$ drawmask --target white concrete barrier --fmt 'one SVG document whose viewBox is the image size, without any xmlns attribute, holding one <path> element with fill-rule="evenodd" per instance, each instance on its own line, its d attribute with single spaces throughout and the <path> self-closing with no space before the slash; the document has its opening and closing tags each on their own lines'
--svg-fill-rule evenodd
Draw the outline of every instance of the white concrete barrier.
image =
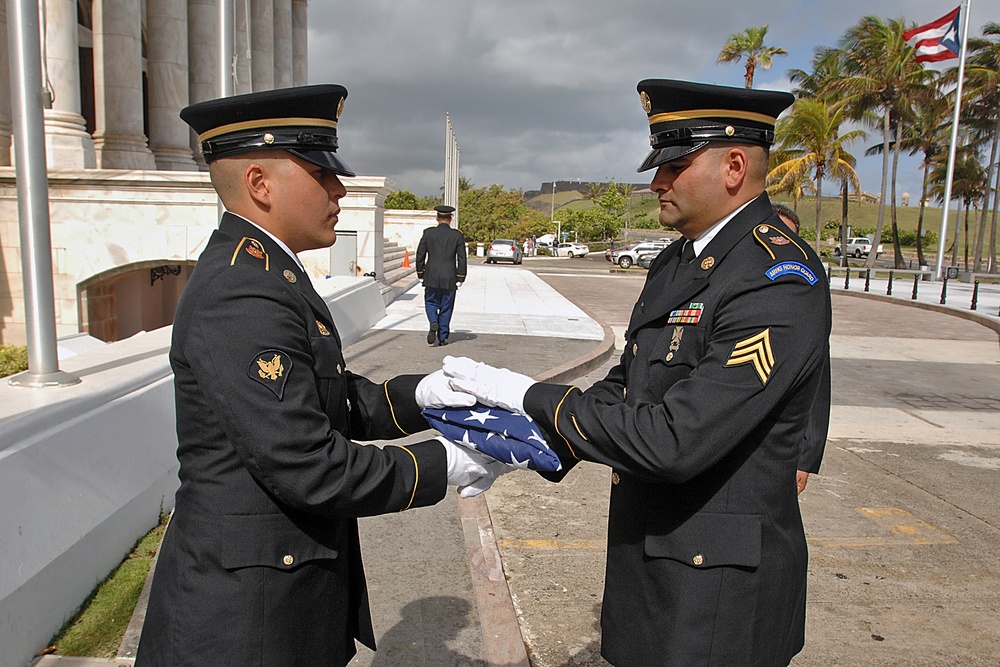
<svg viewBox="0 0 1000 667">
<path fill-rule="evenodd" d="M 114 569 L 138 539 L 156 523 L 161 513 L 170 512 L 178 484 L 173 386 L 167 355 L 172 327 L 166 327 L 119 342 L 88 349 L 62 360 L 59 367 L 82 378 L 80 385 L 45 389 L 14 388 L 0 379 L 0 667 L 24 667 L 74 613 L 96 584 Z M 315 281 L 317 291 L 326 300 L 345 346 L 354 342 L 386 314 L 378 285 L 369 278 L 337 278 Z"/>
</svg>

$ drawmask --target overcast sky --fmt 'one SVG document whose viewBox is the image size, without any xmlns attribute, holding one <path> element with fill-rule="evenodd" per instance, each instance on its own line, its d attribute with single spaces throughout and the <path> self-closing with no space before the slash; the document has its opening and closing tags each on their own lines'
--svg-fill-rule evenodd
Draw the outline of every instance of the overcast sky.
<svg viewBox="0 0 1000 667">
<path fill-rule="evenodd" d="M 446 112 L 450 113 L 461 151 L 461 174 L 478 187 L 496 183 L 528 190 L 552 180 L 647 182 L 653 172 L 635 173 L 648 149 L 648 124 L 635 89 L 643 78 L 672 78 L 742 87 L 744 64 L 715 64 L 727 36 L 755 25 L 770 24 L 767 43 L 786 49 L 790 55 L 776 58 L 772 70 L 757 69 L 754 88 L 790 89 L 786 71 L 792 67 L 808 70 L 815 46 L 836 46 L 846 29 L 867 14 L 925 24 L 953 10 L 959 0 L 750 0 L 742 3 L 729 0 L 487 0 L 313 0 L 309 5 L 309 82 L 341 84 L 350 92 L 339 126 L 340 153 L 357 174 L 389 176 L 399 187 L 421 195 L 440 194 L 443 179 Z M 881 158 L 862 158 L 865 148 L 882 139 L 874 132 L 865 143 L 854 144 L 864 191 L 879 192 Z M 901 164 L 899 192 L 909 192 L 914 203 L 919 196 L 920 174 L 916 159 Z M 973 5 L 971 34 L 1000 13 L 1000 0 L 977 0 Z"/>
</svg>

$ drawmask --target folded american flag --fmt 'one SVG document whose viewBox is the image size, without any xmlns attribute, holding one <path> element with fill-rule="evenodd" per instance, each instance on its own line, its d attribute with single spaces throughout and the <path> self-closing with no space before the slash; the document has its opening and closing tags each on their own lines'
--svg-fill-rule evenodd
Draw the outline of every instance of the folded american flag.
<svg viewBox="0 0 1000 667">
<path fill-rule="evenodd" d="M 479 451 L 494 458 L 519 468 L 550 472 L 561 470 L 561 464 L 557 456 L 552 452 L 537 426 L 530 417 L 499 408 L 477 405 L 470 408 L 425 409 L 421 412 L 430 425 L 445 437 Z"/>
</svg>

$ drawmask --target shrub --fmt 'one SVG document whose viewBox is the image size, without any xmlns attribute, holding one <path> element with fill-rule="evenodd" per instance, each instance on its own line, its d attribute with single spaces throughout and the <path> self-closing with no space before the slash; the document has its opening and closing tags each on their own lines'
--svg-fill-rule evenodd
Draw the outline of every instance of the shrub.
<svg viewBox="0 0 1000 667">
<path fill-rule="evenodd" d="M 28 362 L 27 347 L 17 346 L 0 345 L 0 377 L 4 377 L 18 373 L 28 369 Z"/>
</svg>

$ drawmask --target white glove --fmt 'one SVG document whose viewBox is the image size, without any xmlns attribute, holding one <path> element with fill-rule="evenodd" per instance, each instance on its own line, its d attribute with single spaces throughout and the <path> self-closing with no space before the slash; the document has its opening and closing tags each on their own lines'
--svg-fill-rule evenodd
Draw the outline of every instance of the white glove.
<svg viewBox="0 0 1000 667">
<path fill-rule="evenodd" d="M 526 392 L 536 381 L 528 376 L 505 369 L 495 367 L 463 357 L 445 356 L 443 360 L 443 372 L 450 380 L 452 388 L 467 392 L 473 395 L 482 403 L 507 409 L 524 415 L 523 402 Z"/>
<path fill-rule="evenodd" d="M 476 404 L 476 397 L 466 392 L 456 390 L 451 387 L 450 382 L 441 369 L 423 377 L 415 389 L 415 400 L 421 409 L 432 408 L 457 407 L 470 407 Z"/>
<path fill-rule="evenodd" d="M 445 448 L 447 459 L 447 484 L 457 486 L 461 497 L 466 498 L 475 496 L 488 489 L 496 478 L 514 468 L 477 451 L 459 445 L 439 435 L 437 439 Z"/>
</svg>

